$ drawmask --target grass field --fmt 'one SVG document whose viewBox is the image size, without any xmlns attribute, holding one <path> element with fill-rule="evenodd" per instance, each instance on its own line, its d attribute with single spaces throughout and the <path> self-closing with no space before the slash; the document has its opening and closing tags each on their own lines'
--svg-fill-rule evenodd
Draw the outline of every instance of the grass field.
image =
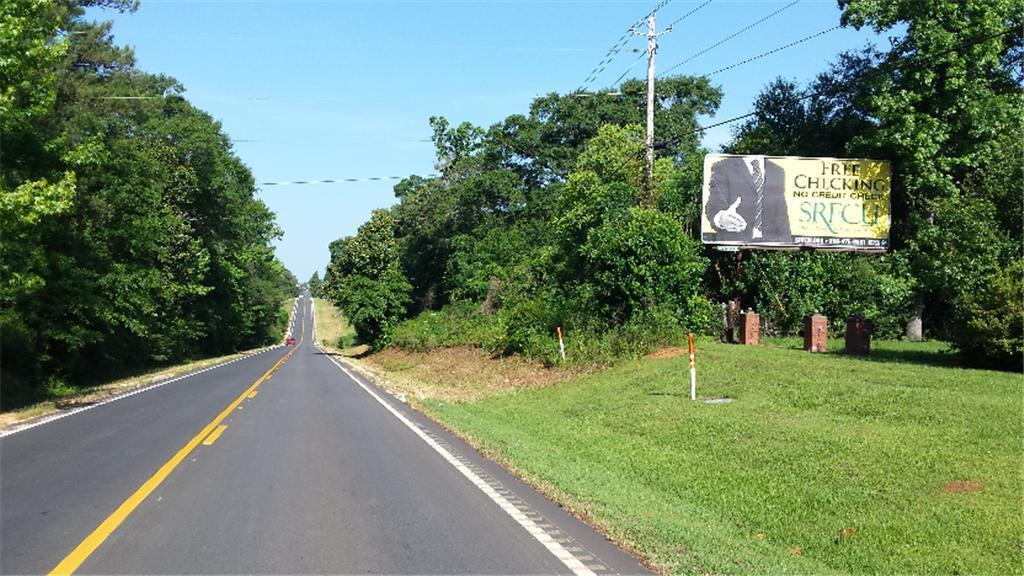
<svg viewBox="0 0 1024 576">
<path fill-rule="evenodd" d="M 343 316 L 340 311 L 327 301 L 319 298 L 313 298 L 316 329 L 316 339 L 323 345 L 336 350 L 352 346 L 355 338 L 355 331 Z"/>
<path fill-rule="evenodd" d="M 1022 375 L 952 368 L 940 344 L 875 343 L 871 359 L 802 352 L 797 340 L 774 340 L 768 346 L 740 347 L 705 341 L 698 344 L 699 395 L 703 398 L 732 398 L 732 403 L 710 404 L 688 400 L 687 356 L 642 359 L 539 389 L 513 389 L 467 403 L 426 399 L 421 407 L 626 544 L 640 551 L 656 568 L 673 573 L 1023 573 L 1024 547 L 1022 517 Z"/>
</svg>

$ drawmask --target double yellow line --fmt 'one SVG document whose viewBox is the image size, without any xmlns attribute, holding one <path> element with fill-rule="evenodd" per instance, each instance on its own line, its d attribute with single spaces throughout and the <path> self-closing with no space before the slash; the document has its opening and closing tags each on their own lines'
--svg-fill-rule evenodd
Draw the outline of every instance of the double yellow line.
<svg viewBox="0 0 1024 576">
<path fill-rule="evenodd" d="M 170 474 L 197 446 L 214 433 L 223 432 L 223 428 L 219 428 L 222 421 L 229 415 L 248 397 L 256 392 L 258 387 L 264 382 L 299 348 L 298 344 L 278 361 L 209 423 L 169 460 L 164 464 L 70 553 L 50 572 L 50 576 L 72 574 Z M 304 329 L 305 307 L 303 308 L 302 325 Z"/>
</svg>

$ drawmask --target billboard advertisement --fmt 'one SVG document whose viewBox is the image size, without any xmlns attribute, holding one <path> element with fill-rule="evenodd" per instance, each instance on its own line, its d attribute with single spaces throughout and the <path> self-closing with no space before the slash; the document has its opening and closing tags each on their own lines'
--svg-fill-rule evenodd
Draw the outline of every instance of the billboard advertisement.
<svg viewBox="0 0 1024 576">
<path fill-rule="evenodd" d="M 757 248 L 808 248 L 842 250 L 885 251 L 889 246 L 891 167 L 889 162 L 880 160 L 709 154 L 704 158 L 704 175 L 701 234 L 704 244 Z"/>
</svg>

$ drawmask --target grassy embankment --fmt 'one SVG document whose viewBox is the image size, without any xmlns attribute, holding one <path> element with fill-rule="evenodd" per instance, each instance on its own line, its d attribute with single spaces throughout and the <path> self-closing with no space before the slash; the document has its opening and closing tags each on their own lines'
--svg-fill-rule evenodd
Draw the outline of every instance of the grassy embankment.
<svg viewBox="0 0 1024 576">
<path fill-rule="evenodd" d="M 51 397 L 36 403 L 0 413 L 0 429 L 16 425 L 29 419 L 41 417 L 60 411 L 98 402 L 110 397 L 154 384 L 158 382 L 195 372 L 211 366 L 238 358 L 256 350 L 249 350 L 234 354 L 191 361 L 174 365 L 160 367 L 127 377 L 85 388 L 66 386 L 50 389 Z M 287 326 L 294 300 L 288 299 L 283 302 L 279 314 L 279 328 L 282 339 Z"/>
<path fill-rule="evenodd" d="M 316 334 L 316 339 L 321 346 L 335 352 L 351 351 L 355 341 L 355 330 L 347 321 L 339 310 L 327 301 L 320 298 L 313 298 Z"/>
<path fill-rule="evenodd" d="M 1024 551 L 1022 513 L 1022 375 L 951 367 L 952 357 L 937 343 L 876 342 L 871 359 L 849 357 L 837 351 L 814 355 L 801 351 L 797 339 L 780 339 L 754 348 L 698 341 L 699 394 L 702 398 L 732 398 L 731 404 L 708 404 L 688 400 L 687 356 L 661 353 L 582 376 L 536 368 L 548 379 L 507 378 L 500 360 L 463 348 L 426 352 L 389 350 L 365 359 L 420 407 L 625 544 L 639 551 L 652 565 L 667 572 L 782 573 L 1021 573 Z"/>
<path fill-rule="evenodd" d="M 429 411 L 593 518 L 617 538 L 640 550 L 656 565 L 675 572 L 1021 573 L 1022 566 L 1021 391 L 1021 375 L 807 353 L 767 347 L 745 348 L 704 341 L 700 344 L 700 396 L 734 398 L 733 403 L 716 405 L 688 401 L 687 358 L 635 361 L 556 386 L 526 393 L 506 394 L 471 403 L 429 403 Z M 927 347 L 878 344 L 878 353 L 924 355 Z"/>
</svg>

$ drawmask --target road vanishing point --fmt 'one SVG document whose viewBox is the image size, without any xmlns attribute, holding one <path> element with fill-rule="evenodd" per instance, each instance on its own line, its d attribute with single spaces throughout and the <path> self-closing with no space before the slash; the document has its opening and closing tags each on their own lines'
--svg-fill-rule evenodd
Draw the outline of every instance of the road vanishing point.
<svg viewBox="0 0 1024 576">
<path fill-rule="evenodd" d="M 278 346 L 0 437 L 0 572 L 7 574 L 79 573 L 84 574 L 627 574 L 647 572 L 638 561 L 523 483 L 314 344 L 311 299 L 298 297 L 292 323 L 297 346 Z"/>
</svg>

